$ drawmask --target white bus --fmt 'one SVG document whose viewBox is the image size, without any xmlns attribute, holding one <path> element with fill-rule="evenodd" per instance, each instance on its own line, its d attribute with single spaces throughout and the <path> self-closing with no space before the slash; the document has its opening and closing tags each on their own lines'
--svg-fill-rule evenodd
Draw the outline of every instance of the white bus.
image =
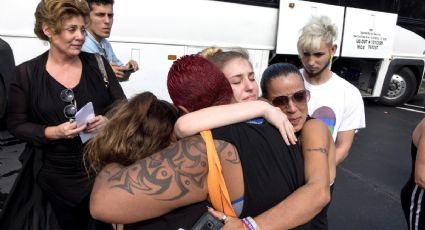
<svg viewBox="0 0 425 230">
<path fill-rule="evenodd" d="M 397 105 L 405 102 L 415 94 L 425 92 L 424 77 L 425 47 L 424 32 L 425 10 L 421 0 L 330 1 L 266 0 L 225 0 L 221 1 L 205 0 L 115 0 L 114 11 L 114 23 L 110 40 L 117 56 L 124 62 L 131 58 L 139 62 L 142 69 L 131 75 L 130 80 L 120 83 L 128 97 L 142 91 L 152 91 L 162 99 L 170 99 L 166 87 L 166 79 L 168 70 L 174 60 L 184 55 L 199 52 L 203 47 L 214 46 L 229 48 L 236 47 L 245 48 L 249 51 L 258 81 L 264 69 L 271 63 L 283 61 L 292 62 L 299 65 L 296 49 L 296 42 L 301 27 L 313 15 L 328 15 L 339 26 L 338 55 L 332 66 L 334 71 L 358 87 L 364 97 L 378 97 L 384 104 Z M 33 32 L 34 13 L 38 0 L 2 0 L 0 11 L 0 37 L 9 43 L 13 50 L 16 64 L 37 56 L 48 49 L 48 45 L 36 38 Z"/>
<path fill-rule="evenodd" d="M 420 0 L 345 0 L 294 1 L 280 0 L 280 8 L 277 47 L 271 62 L 289 61 L 300 65 L 296 49 L 297 33 L 301 27 L 311 15 L 327 15 L 339 26 L 337 58 L 332 64 L 332 70 L 350 82 L 358 88 L 364 97 L 371 97 L 378 98 L 383 103 L 389 105 L 400 105 L 409 100 L 413 95 L 425 93 L 424 74 L 425 50 L 425 4 Z"/>
</svg>

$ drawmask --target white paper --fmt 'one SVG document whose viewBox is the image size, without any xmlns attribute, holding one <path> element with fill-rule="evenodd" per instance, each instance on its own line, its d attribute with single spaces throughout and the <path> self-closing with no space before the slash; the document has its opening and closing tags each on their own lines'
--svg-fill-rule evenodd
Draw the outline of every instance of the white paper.
<svg viewBox="0 0 425 230">
<path fill-rule="evenodd" d="M 77 127 L 80 127 L 88 123 L 89 120 L 95 117 L 94 110 L 92 102 L 89 102 L 84 106 L 77 112 L 75 117 L 76 121 Z M 87 142 L 93 135 L 92 133 L 84 132 L 86 131 L 81 131 L 79 134 L 80 137 L 82 142 L 83 143 Z"/>
</svg>

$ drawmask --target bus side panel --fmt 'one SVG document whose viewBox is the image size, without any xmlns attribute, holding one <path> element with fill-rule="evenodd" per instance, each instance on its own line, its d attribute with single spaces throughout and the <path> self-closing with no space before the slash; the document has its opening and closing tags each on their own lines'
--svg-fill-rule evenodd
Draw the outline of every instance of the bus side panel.
<svg viewBox="0 0 425 230">
<path fill-rule="evenodd" d="M 345 26 L 344 37 L 342 47 L 342 52 L 341 56 L 346 57 L 376 58 L 378 59 L 391 57 L 397 18 L 397 14 L 387 13 L 353 8 L 347 7 L 345 21 Z"/>
<path fill-rule="evenodd" d="M 40 55 L 44 52 L 49 49 L 49 45 L 48 42 L 41 41 L 40 39 L 33 37 L 22 37 L 6 36 L 0 35 L 0 37 L 6 41 L 11 46 L 14 56 L 15 60 L 15 64 L 18 65 L 25 61 L 29 60 L 36 57 Z"/>
<path fill-rule="evenodd" d="M 203 0 L 180 0 L 176 1 L 164 0 L 136 1 L 132 0 L 121 0 L 115 2 L 114 9 L 115 16 L 114 20 L 113 33 L 110 40 L 115 41 L 180 45 L 201 46 L 242 47 L 252 49 L 262 49 L 273 50 L 275 47 L 278 10 L 274 8 L 262 7 L 226 2 Z"/>
<path fill-rule="evenodd" d="M 35 37 L 34 30 L 33 32 L 35 20 L 34 14 L 37 5 L 39 1 L 35 0 L 18 0 L 20 1 L 12 0 L 1 0 L 0 15 L 0 36 L 22 36 Z"/>
<path fill-rule="evenodd" d="M 279 19 L 276 52 L 277 54 L 294 55 L 298 55 L 297 47 L 297 43 L 302 27 L 310 20 L 312 16 L 319 16 L 326 15 L 331 18 L 332 22 L 336 24 L 338 28 L 338 38 L 336 42 L 337 46 L 336 54 L 338 57 L 342 33 L 341 27 L 342 29 L 344 18 L 344 7 L 305 1 L 291 0 L 281 0 L 280 3 Z M 329 12 L 333 12 L 330 15 Z"/>
<path fill-rule="evenodd" d="M 271 51 L 267 50 L 246 49 L 246 51 L 248 51 L 250 59 L 250 61 L 252 64 L 256 79 L 258 83 L 260 83 L 261 77 L 262 74 L 269 64 L 269 58 L 270 52 Z M 195 54 L 199 52 L 206 47 L 194 46 L 188 46 L 186 50 L 186 54 Z M 224 48 L 224 50 L 230 50 L 225 48 Z"/>
<path fill-rule="evenodd" d="M 274 50 L 276 42 L 276 37 L 278 9 L 272 8 L 225 2 L 205 0 L 181 0 L 177 1 L 163 0 L 137 1 L 131 0 L 114 1 L 114 23 L 110 41 L 146 43 L 155 44 L 204 46 L 239 47 Z M 33 30 L 35 21 L 34 12 L 39 1 L 31 0 L 3 0 L 0 9 L 0 36 L 16 36 L 35 37 Z"/>
<path fill-rule="evenodd" d="M 129 80 L 121 82 L 121 85 L 127 97 L 133 96 L 144 91 L 150 91 L 152 92 L 161 99 L 170 101 L 166 84 L 168 72 L 173 62 L 175 57 L 177 58 L 185 54 L 185 46 L 151 44 L 116 42 L 112 42 L 111 44 L 118 58 L 125 63 L 131 59 L 136 60 L 139 64 L 140 69 L 137 71 L 131 74 Z"/>
<path fill-rule="evenodd" d="M 166 84 L 168 72 L 175 58 L 179 58 L 184 55 L 191 54 L 195 54 L 206 47 L 188 46 L 166 45 L 135 43 L 113 42 L 112 45 L 117 56 L 124 62 L 126 62 L 130 59 L 136 60 L 140 65 L 140 70 L 132 74 L 129 80 L 120 83 L 127 97 L 130 97 L 138 93 L 145 91 L 150 91 L 157 95 L 161 99 L 171 101 Z M 248 50 L 250 57 L 258 83 L 260 82 L 262 73 L 268 65 L 269 50 L 255 50 L 251 49 Z"/>
</svg>

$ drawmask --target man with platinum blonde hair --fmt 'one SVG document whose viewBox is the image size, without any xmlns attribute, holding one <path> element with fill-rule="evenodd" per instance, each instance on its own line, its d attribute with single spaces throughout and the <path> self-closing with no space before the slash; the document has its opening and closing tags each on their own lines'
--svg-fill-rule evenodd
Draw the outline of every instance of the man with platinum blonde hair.
<svg viewBox="0 0 425 230">
<path fill-rule="evenodd" d="M 331 132 L 335 142 L 336 152 L 335 157 L 336 165 L 340 164 L 348 155 L 357 129 L 365 128 L 365 117 L 363 101 L 360 93 L 357 88 L 347 81 L 331 71 L 331 63 L 337 49 L 336 41 L 338 30 L 336 25 L 332 23 L 329 17 L 325 16 L 313 17 L 302 29 L 297 45 L 299 56 L 303 66 L 301 72 L 305 81 L 305 88 L 310 91 L 311 98 L 308 103 L 308 112 L 310 116 L 321 120 L 327 124 Z M 312 222 L 312 229 L 327 229 L 327 206 L 322 211 Z M 331 181 L 331 192 L 333 189 L 333 181 Z"/>
</svg>

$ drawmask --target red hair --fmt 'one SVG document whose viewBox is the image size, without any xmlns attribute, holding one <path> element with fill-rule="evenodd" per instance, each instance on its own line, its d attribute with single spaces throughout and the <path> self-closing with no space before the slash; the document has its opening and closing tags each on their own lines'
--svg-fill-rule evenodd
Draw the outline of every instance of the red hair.
<svg viewBox="0 0 425 230">
<path fill-rule="evenodd" d="M 171 67 L 168 74 L 167 85 L 170 97 L 175 105 L 184 107 L 191 112 L 207 107 L 217 105 L 229 104 L 233 96 L 232 89 L 229 82 L 225 77 L 222 71 L 211 62 L 204 58 L 198 55 L 186 55 L 175 61 Z"/>
</svg>

